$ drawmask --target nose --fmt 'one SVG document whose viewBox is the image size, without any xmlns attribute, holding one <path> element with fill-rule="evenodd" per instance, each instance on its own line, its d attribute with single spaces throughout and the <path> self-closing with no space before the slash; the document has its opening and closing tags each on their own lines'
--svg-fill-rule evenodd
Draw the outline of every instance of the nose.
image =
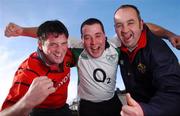
<svg viewBox="0 0 180 116">
<path fill-rule="evenodd" d="M 127 33 L 129 30 L 128 26 L 124 25 L 122 27 L 122 31 L 123 33 Z"/>
<path fill-rule="evenodd" d="M 62 45 L 58 45 L 55 50 L 56 50 L 56 53 L 60 53 L 64 50 L 63 49 Z"/>
<path fill-rule="evenodd" d="M 95 38 L 91 38 L 91 44 L 93 44 L 94 46 L 96 39 Z"/>
</svg>

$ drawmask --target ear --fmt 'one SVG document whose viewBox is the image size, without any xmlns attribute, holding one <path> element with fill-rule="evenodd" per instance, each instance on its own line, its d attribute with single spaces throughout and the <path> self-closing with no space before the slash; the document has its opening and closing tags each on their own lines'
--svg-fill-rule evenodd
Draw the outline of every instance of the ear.
<svg viewBox="0 0 180 116">
<path fill-rule="evenodd" d="M 42 41 L 38 41 L 38 47 L 41 51 L 42 49 L 42 45 L 43 47 Z"/>
<path fill-rule="evenodd" d="M 117 30 L 116 27 L 114 27 L 116 34 L 119 32 Z"/>
<path fill-rule="evenodd" d="M 114 29 L 117 35 L 118 32 L 114 23 Z"/>
<path fill-rule="evenodd" d="M 140 22 L 140 27 L 142 31 L 143 29 L 144 21 L 142 19 Z"/>
<path fill-rule="evenodd" d="M 82 35 L 81 34 L 81 39 L 84 46 L 84 39 Z"/>
</svg>

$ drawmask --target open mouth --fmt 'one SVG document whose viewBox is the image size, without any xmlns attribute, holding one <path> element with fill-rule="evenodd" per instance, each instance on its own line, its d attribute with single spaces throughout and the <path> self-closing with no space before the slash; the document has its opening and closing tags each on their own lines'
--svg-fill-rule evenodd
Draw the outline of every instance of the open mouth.
<svg viewBox="0 0 180 116">
<path fill-rule="evenodd" d="M 61 58 L 61 54 L 55 54 L 53 55 L 57 58 Z"/>
<path fill-rule="evenodd" d="M 127 42 L 131 41 L 133 37 L 131 33 L 130 35 L 126 36 L 123 37 L 125 42 Z"/>
<path fill-rule="evenodd" d="M 100 46 L 96 46 L 98 47 L 91 47 L 91 51 L 94 52 L 98 52 L 100 50 Z"/>
</svg>

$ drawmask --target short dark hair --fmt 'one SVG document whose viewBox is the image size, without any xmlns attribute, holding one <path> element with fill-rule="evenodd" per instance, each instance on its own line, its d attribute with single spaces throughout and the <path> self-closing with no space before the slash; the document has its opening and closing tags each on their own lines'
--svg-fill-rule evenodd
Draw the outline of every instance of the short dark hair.
<svg viewBox="0 0 180 116">
<path fill-rule="evenodd" d="M 65 35 L 68 39 L 69 35 L 68 31 L 65 25 L 61 22 L 57 20 L 50 20 L 48 21 L 47 21 L 43 23 L 39 26 L 37 31 L 37 35 L 40 40 L 46 40 L 48 35 L 51 34 L 55 35 L 56 36 L 60 34 L 65 34 Z"/>
<path fill-rule="evenodd" d="M 137 14 L 139 20 L 141 20 L 141 16 L 139 11 L 137 7 L 133 5 L 128 4 L 122 5 L 115 11 L 114 16 L 119 9 L 127 8 L 131 8 L 135 10 Z"/>
<path fill-rule="evenodd" d="M 102 29 L 103 33 L 105 33 L 104 28 L 104 27 L 101 21 L 95 18 L 90 18 L 86 20 L 81 24 L 81 30 L 80 31 L 82 36 L 83 32 L 82 34 L 82 28 L 86 25 L 100 24 L 100 25 Z"/>
</svg>

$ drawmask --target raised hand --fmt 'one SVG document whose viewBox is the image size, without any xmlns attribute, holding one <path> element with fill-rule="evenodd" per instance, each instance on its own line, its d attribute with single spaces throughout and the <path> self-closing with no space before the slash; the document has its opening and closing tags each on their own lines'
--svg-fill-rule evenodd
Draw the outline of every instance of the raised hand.
<svg viewBox="0 0 180 116">
<path fill-rule="evenodd" d="M 53 81 L 46 76 L 40 76 L 42 77 L 38 77 L 34 79 L 30 87 L 27 92 L 23 98 L 24 100 L 25 98 L 24 102 L 25 101 L 29 107 L 30 108 L 32 108 L 44 101 L 48 96 L 56 91 L 56 88 L 54 88 L 53 83 Z"/>
<path fill-rule="evenodd" d="M 169 40 L 174 47 L 180 50 L 180 35 L 174 35 L 170 37 L 169 36 Z"/>
<path fill-rule="evenodd" d="M 143 111 L 140 105 L 131 97 L 129 93 L 126 94 L 127 105 L 125 105 L 123 106 L 120 114 L 122 115 L 120 116 L 144 116 Z"/>
<path fill-rule="evenodd" d="M 8 37 L 14 37 L 22 35 L 23 31 L 23 28 L 20 26 L 13 23 L 9 23 L 6 27 L 5 32 L 5 36 Z"/>
</svg>

